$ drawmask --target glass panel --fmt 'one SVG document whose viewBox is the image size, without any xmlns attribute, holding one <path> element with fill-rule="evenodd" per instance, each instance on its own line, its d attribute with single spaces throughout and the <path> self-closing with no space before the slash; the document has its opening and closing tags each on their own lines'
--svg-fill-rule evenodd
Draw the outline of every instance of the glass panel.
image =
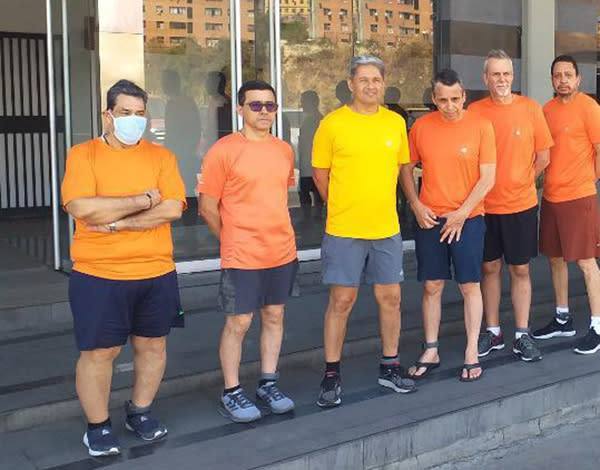
<svg viewBox="0 0 600 470">
<path fill-rule="evenodd" d="M 112 51 L 101 47 L 102 93 L 119 78 L 134 79 L 144 87 L 149 95 L 148 109 L 150 122 L 147 138 L 170 149 L 177 157 L 180 171 L 184 180 L 189 208 L 173 226 L 175 258 L 179 260 L 219 257 L 218 242 L 197 214 L 196 183 L 204 155 L 217 139 L 231 133 L 232 123 L 229 11 L 229 2 L 225 0 L 198 0 L 170 3 L 159 0 L 136 0 L 139 18 L 128 30 L 119 29 L 119 17 L 113 20 L 114 26 L 99 34 L 113 36 L 104 44 L 112 46 Z M 121 51 L 125 47 L 135 47 L 130 70 L 124 69 L 119 61 L 110 60 L 111 53 Z M 100 0 L 100 18 L 114 16 L 117 9 L 108 5 L 115 0 Z M 130 36 L 131 46 L 123 44 L 124 34 Z M 143 33 L 143 47 L 136 46 L 137 42 Z M 106 3 L 106 8 L 102 10 L 102 3 Z"/>
<path fill-rule="evenodd" d="M 433 71 L 433 2 L 413 0 L 384 0 L 379 4 L 353 0 L 281 0 L 281 39 L 284 121 L 288 123 L 290 131 L 285 137 L 295 149 L 300 185 L 290 199 L 292 218 L 298 238 L 299 249 L 319 246 L 324 228 L 322 204 L 311 179 L 311 161 L 312 139 L 322 116 L 350 101 L 351 96 L 346 82 L 350 58 L 354 55 L 369 54 L 380 56 L 387 65 L 385 105 L 406 117 L 409 129 L 417 116 L 430 109 L 422 104 L 429 101 L 428 83 Z M 399 189 L 398 194 L 398 209 L 404 239 L 414 238 L 414 220 Z"/>
<path fill-rule="evenodd" d="M 271 83 L 271 37 L 270 6 L 268 0 L 239 0 L 241 11 L 242 64 L 242 82 L 254 79 L 260 79 Z"/>
<path fill-rule="evenodd" d="M 61 16 L 60 1 L 52 1 L 54 61 L 55 77 L 54 83 L 48 83 L 48 63 L 46 39 L 46 2 L 42 0 L 25 0 L 17 4 L 7 0 L 0 0 L 0 10 L 4 12 L 0 17 L 0 260 L 0 275 L 5 283 L 24 281 L 17 273 L 32 273 L 31 268 L 54 267 L 52 206 L 53 202 L 51 188 L 50 115 L 56 112 L 57 118 L 59 171 L 64 167 L 64 130 L 63 107 L 64 100 L 62 83 Z M 49 109 L 49 98 L 51 90 L 55 93 L 56 103 L 55 110 Z"/>
</svg>

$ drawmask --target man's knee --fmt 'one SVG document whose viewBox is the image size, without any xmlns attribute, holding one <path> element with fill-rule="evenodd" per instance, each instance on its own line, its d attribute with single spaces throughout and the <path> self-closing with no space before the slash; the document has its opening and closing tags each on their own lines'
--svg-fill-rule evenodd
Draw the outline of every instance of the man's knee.
<svg viewBox="0 0 600 470">
<path fill-rule="evenodd" d="M 510 273 L 511 277 L 518 279 L 528 279 L 530 275 L 530 273 L 529 264 L 524 264 L 520 265 L 509 265 L 508 269 Z"/>
<path fill-rule="evenodd" d="M 598 266 L 597 262 L 595 258 L 588 259 L 578 260 L 577 263 L 579 267 L 585 276 L 593 275 L 598 273 Z"/>
<path fill-rule="evenodd" d="M 162 354 L 166 352 L 166 336 L 158 337 L 151 337 L 131 336 L 131 343 L 135 354 L 143 353 Z"/>
<path fill-rule="evenodd" d="M 464 297 L 477 296 L 481 296 L 481 292 L 480 283 L 476 282 L 466 282 L 468 283 L 459 284 L 459 287 L 461 292 Z"/>
<path fill-rule="evenodd" d="M 261 310 L 261 323 L 272 326 L 279 326 L 283 324 L 284 312 L 284 305 L 266 305 Z"/>
<path fill-rule="evenodd" d="M 401 298 L 401 293 L 400 286 L 395 286 L 375 287 L 375 296 L 378 303 L 381 306 L 398 309 L 400 308 Z"/>
<path fill-rule="evenodd" d="M 244 336 L 247 332 L 251 325 L 253 317 L 252 312 L 247 314 L 228 315 L 226 320 L 225 329 L 228 332 L 237 336 Z"/>
<path fill-rule="evenodd" d="M 329 303 L 330 306 L 329 311 L 337 315 L 348 316 L 353 306 L 356 299 L 356 293 L 346 292 L 338 292 L 336 293 L 332 292 Z"/>
<path fill-rule="evenodd" d="M 502 263 L 501 259 L 497 259 L 489 262 L 484 262 L 482 265 L 482 270 L 484 275 L 487 276 L 495 276 L 500 274 L 502 267 Z"/>
<path fill-rule="evenodd" d="M 438 297 L 442 294 L 444 286 L 444 280 L 428 280 L 430 281 L 425 281 L 423 286 L 424 294 L 429 297 Z"/>
<path fill-rule="evenodd" d="M 80 355 L 80 359 L 93 363 L 98 364 L 109 362 L 113 362 L 119 354 L 121 350 L 121 346 L 114 346 L 116 347 L 104 348 L 100 348 L 92 350 L 86 351 L 81 351 Z"/>
</svg>

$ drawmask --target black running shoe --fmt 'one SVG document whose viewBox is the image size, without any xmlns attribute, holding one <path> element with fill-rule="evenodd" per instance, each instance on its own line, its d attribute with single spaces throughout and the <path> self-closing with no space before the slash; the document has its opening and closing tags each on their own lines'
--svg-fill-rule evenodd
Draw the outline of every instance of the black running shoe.
<svg viewBox="0 0 600 470">
<path fill-rule="evenodd" d="M 565 324 L 560 324 L 554 316 L 552 320 L 549 324 L 542 328 L 534 331 L 532 335 L 533 339 L 548 339 L 556 337 L 570 337 L 575 335 L 577 333 L 573 327 L 573 319 L 569 318 Z"/>
<path fill-rule="evenodd" d="M 493 352 L 491 351 L 504 349 L 505 346 L 502 332 L 498 335 L 496 335 L 487 329 L 484 333 L 480 334 L 478 342 L 478 357 L 484 357 Z"/>
<path fill-rule="evenodd" d="M 321 383 L 321 387 L 318 399 L 316 403 L 319 407 L 327 408 L 339 406 L 342 402 L 341 397 L 342 392 L 340 375 L 334 372 L 327 372 L 324 377 Z"/>
<path fill-rule="evenodd" d="M 408 393 L 416 391 L 416 385 L 414 380 L 410 378 L 402 366 L 398 365 L 388 365 L 380 364 L 380 371 L 378 381 L 379 385 L 389 388 L 400 393 Z"/>
<path fill-rule="evenodd" d="M 574 352 L 580 354 L 593 354 L 600 350 L 600 335 L 597 334 L 594 328 L 590 328 L 586 336 L 582 338 L 578 344 L 574 349 Z"/>
<path fill-rule="evenodd" d="M 531 362 L 538 361 L 542 359 L 542 354 L 533 340 L 528 334 L 523 334 L 520 338 L 514 341 L 513 346 L 513 353 L 517 355 L 522 360 L 526 362 Z"/>
</svg>

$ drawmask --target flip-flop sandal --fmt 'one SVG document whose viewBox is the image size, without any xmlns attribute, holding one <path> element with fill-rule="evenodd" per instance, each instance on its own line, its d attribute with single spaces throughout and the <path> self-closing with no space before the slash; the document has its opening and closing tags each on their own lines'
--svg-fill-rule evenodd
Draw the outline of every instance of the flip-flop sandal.
<svg viewBox="0 0 600 470">
<path fill-rule="evenodd" d="M 459 380 L 463 382 L 473 382 L 479 380 L 483 375 L 483 369 L 480 363 L 467 364 L 465 363 L 462 368 L 459 376 Z M 475 377 L 471 377 L 469 373 L 470 370 L 481 368 L 481 373 L 479 376 Z M 467 371 L 467 376 L 466 378 L 462 376 L 463 369 Z"/>
<path fill-rule="evenodd" d="M 419 380 L 424 378 L 429 375 L 432 371 L 440 366 L 442 362 L 428 362 L 416 361 L 414 365 L 415 369 L 415 374 L 409 374 L 410 378 L 414 380 Z M 440 345 L 437 341 L 435 342 L 423 343 L 423 350 L 436 348 Z M 417 371 L 422 368 L 426 370 L 420 374 L 416 374 Z"/>
</svg>

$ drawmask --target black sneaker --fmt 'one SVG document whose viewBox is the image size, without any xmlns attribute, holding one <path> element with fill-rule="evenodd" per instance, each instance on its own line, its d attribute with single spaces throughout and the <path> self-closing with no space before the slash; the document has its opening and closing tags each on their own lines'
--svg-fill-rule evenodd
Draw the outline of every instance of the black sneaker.
<svg viewBox="0 0 600 470">
<path fill-rule="evenodd" d="M 527 362 L 531 362 L 538 361 L 542 359 L 542 354 L 531 337 L 527 334 L 523 334 L 520 338 L 514 341 L 513 346 L 513 353 L 517 355 L 522 360 Z"/>
<path fill-rule="evenodd" d="M 88 449 L 89 455 L 96 457 L 99 456 L 105 456 L 116 455 L 120 453 L 120 444 L 116 437 L 113 433 L 111 425 L 108 425 L 86 432 L 83 437 L 83 443 Z"/>
<path fill-rule="evenodd" d="M 570 337 L 575 335 L 577 333 L 573 327 L 573 319 L 569 318 L 565 324 L 560 324 L 554 316 L 552 320 L 549 324 L 542 328 L 534 331 L 532 335 L 533 339 L 548 339 L 556 337 Z"/>
<path fill-rule="evenodd" d="M 321 387 L 318 399 L 316 403 L 321 407 L 326 408 L 339 406 L 342 402 L 341 397 L 342 392 L 340 375 L 334 372 L 327 372 L 325 375 L 321 383 Z"/>
<path fill-rule="evenodd" d="M 378 381 L 379 385 L 390 388 L 396 392 L 403 393 L 408 393 L 416 391 L 416 385 L 414 380 L 410 378 L 402 366 L 398 365 L 387 365 L 381 364 Z"/>
<path fill-rule="evenodd" d="M 486 330 L 485 333 L 480 334 L 478 342 L 478 357 L 485 357 L 490 353 L 495 350 L 502 350 L 505 346 L 502 332 L 498 335 L 493 334 L 490 330 Z"/>
<path fill-rule="evenodd" d="M 166 426 L 151 415 L 150 411 L 131 415 L 127 415 L 125 423 L 126 429 L 132 432 L 140 438 L 146 441 L 153 441 L 162 438 L 167 434 L 167 430 Z"/>
<path fill-rule="evenodd" d="M 586 336 L 582 338 L 578 344 L 574 349 L 574 352 L 580 354 L 593 354 L 600 350 L 600 335 L 597 334 L 594 328 L 590 328 Z"/>
</svg>

